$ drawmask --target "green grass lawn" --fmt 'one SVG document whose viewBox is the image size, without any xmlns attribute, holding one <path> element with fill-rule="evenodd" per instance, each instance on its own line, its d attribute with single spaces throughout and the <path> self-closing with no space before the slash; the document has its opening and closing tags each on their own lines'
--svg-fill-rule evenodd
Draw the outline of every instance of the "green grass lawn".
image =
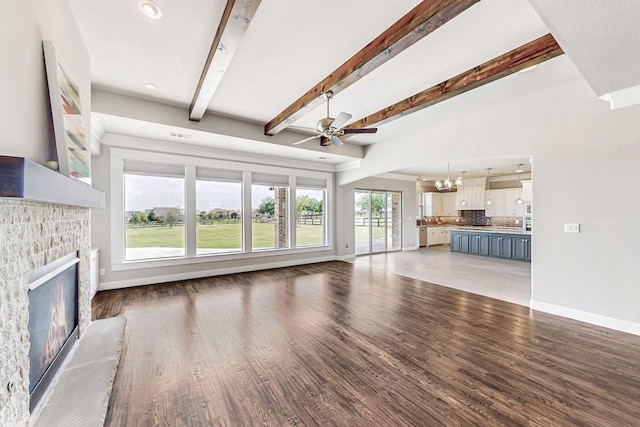
<svg viewBox="0 0 640 427">
<path fill-rule="evenodd" d="M 364 240 L 369 240 L 369 226 L 355 226 L 355 241 Z M 374 226 L 372 229 L 372 239 L 385 238 L 385 227 L 378 227 Z"/>
<path fill-rule="evenodd" d="M 177 225 L 172 228 L 159 226 L 135 226 L 127 225 L 126 230 L 126 248 L 162 247 L 184 247 L 184 225 Z M 242 249 L 242 223 L 229 224 L 221 223 L 209 225 L 198 225 L 196 231 L 197 248 L 208 249 Z M 262 223 L 253 223 L 252 239 L 254 248 L 274 248 L 274 224 Z M 301 225 L 296 228 L 297 242 L 298 246 L 321 244 L 323 227 L 319 225 Z"/>
</svg>

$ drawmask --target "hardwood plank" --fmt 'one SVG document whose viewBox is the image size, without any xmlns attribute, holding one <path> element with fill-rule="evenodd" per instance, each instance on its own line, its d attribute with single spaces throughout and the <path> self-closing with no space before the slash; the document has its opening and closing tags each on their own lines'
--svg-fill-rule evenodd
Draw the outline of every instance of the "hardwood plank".
<svg viewBox="0 0 640 427">
<path fill-rule="evenodd" d="M 274 135 L 325 101 L 321 95 L 329 91 L 337 94 L 369 73 L 385 63 L 415 43 L 431 33 L 476 3 L 481 0 L 424 0 L 343 64 L 322 80 L 265 125 L 265 135 Z"/>
<path fill-rule="evenodd" d="M 106 426 L 137 425 L 385 425 L 522 425 L 545 426 L 584 425 L 637 425 L 640 418 L 640 337 L 532 311 L 528 308 L 348 263 L 332 262 L 97 293 L 93 307 L 94 319 L 122 314 L 128 318 L 125 342 L 107 416 Z"/>
<path fill-rule="evenodd" d="M 449 99 L 524 69 L 551 59 L 564 53 L 550 33 L 537 39 L 442 82 L 423 91 L 350 124 L 344 129 L 360 129 L 375 125 L 381 125 Z"/>
</svg>

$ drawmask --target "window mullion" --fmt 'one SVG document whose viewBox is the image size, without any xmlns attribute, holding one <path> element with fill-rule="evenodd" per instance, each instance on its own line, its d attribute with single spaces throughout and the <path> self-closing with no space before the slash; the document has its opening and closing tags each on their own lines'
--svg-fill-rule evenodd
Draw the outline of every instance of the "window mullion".
<svg viewBox="0 0 640 427">
<path fill-rule="evenodd" d="M 296 185 L 296 176 L 292 174 L 289 178 L 289 210 L 288 217 L 289 221 L 288 225 L 289 229 L 288 235 L 289 239 L 289 243 L 288 247 L 293 248 L 297 247 L 296 231 L 297 219 L 297 211 L 296 206 L 297 202 Z"/>
<path fill-rule="evenodd" d="M 195 188 L 196 176 L 196 170 L 195 166 L 185 166 L 185 233 L 186 257 L 196 257 L 196 192 Z"/>
<path fill-rule="evenodd" d="M 243 246 L 244 252 L 252 252 L 252 179 L 252 173 L 247 171 L 243 172 L 243 189 L 242 193 L 243 197 L 242 215 L 243 233 L 243 240 L 244 238 Z"/>
</svg>

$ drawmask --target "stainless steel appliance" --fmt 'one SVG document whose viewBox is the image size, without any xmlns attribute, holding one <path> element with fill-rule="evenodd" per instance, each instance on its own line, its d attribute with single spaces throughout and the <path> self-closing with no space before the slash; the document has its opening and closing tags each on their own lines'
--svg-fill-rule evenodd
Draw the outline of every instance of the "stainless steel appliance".
<svg viewBox="0 0 640 427">
<path fill-rule="evenodd" d="M 532 206 L 531 204 L 527 204 L 524 209 L 523 218 L 523 231 L 528 232 L 532 232 L 532 222 L 533 224 L 532 215 Z"/>
</svg>

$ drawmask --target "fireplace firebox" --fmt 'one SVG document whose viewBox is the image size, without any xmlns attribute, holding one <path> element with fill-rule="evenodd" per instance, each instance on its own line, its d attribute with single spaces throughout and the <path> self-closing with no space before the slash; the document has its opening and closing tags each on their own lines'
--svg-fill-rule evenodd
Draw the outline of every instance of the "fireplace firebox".
<svg viewBox="0 0 640 427">
<path fill-rule="evenodd" d="M 79 259 L 77 251 L 66 256 L 33 272 L 29 276 L 29 300 L 30 370 L 29 374 L 30 410 L 33 410 L 51 382 L 56 372 L 71 349 L 78 337 L 78 267 Z"/>
</svg>

